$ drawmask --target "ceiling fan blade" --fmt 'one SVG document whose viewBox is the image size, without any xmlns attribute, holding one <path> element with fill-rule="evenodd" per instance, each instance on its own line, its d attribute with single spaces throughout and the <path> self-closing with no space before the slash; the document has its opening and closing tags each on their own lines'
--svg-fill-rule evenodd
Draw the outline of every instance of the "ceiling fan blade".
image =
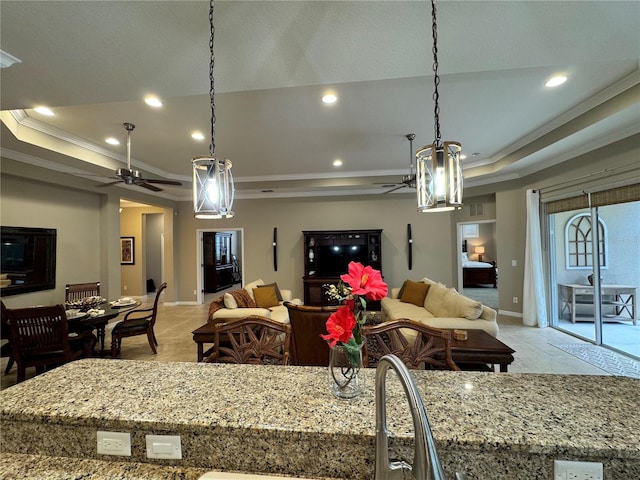
<svg viewBox="0 0 640 480">
<path fill-rule="evenodd" d="M 162 191 L 162 189 L 148 183 L 145 182 L 147 181 L 143 181 L 139 182 L 136 182 L 135 184 L 144 188 L 157 192 Z"/>
<path fill-rule="evenodd" d="M 383 194 L 387 194 L 395 191 L 405 187 L 408 186 L 403 184 L 403 185 L 398 186 L 390 190 L 384 192 Z"/>
<path fill-rule="evenodd" d="M 168 185 L 172 185 L 181 186 L 182 184 L 181 182 L 177 181 L 170 180 L 152 179 L 145 179 L 144 181 L 147 183 L 163 184 Z"/>
<path fill-rule="evenodd" d="M 107 183 L 101 183 L 94 186 L 99 187 L 106 187 L 121 183 L 125 181 L 121 179 L 115 181 Z"/>
</svg>

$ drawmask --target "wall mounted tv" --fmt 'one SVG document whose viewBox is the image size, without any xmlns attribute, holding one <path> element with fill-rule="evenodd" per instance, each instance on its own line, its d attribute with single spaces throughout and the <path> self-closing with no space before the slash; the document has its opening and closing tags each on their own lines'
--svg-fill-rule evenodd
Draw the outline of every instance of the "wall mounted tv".
<svg viewBox="0 0 640 480">
<path fill-rule="evenodd" d="M 0 272 L 0 296 L 6 296 L 55 288 L 56 250 L 56 229 L 0 226 L 0 255 L 1 259 Z"/>
</svg>

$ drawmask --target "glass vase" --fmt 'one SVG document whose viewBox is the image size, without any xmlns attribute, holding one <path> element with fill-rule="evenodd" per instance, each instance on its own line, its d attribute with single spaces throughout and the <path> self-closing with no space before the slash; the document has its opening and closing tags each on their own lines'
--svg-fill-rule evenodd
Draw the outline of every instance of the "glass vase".
<svg viewBox="0 0 640 480">
<path fill-rule="evenodd" d="M 350 348 L 340 345 L 330 348 L 329 368 L 328 366 L 330 387 L 332 392 L 337 399 L 352 399 L 361 395 L 364 391 L 365 384 L 364 377 L 360 374 L 360 370 L 363 366 L 362 345 L 358 348 Z"/>
</svg>

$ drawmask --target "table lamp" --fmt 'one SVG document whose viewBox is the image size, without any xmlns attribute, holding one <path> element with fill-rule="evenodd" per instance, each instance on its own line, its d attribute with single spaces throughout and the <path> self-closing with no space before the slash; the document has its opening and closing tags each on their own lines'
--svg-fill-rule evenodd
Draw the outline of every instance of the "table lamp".
<svg viewBox="0 0 640 480">
<path fill-rule="evenodd" d="M 483 260 L 483 255 L 485 252 L 485 247 L 483 246 L 476 246 L 475 249 L 475 253 L 479 254 L 478 255 L 478 261 L 482 262 Z"/>
</svg>

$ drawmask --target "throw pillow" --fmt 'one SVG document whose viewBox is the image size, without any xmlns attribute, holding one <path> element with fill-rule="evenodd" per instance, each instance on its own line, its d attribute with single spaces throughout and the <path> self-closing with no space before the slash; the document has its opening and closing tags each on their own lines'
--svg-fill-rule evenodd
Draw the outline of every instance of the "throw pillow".
<svg viewBox="0 0 640 480">
<path fill-rule="evenodd" d="M 405 283 L 404 289 L 400 298 L 400 301 L 406 303 L 410 303 L 423 308 L 424 301 L 430 286 L 430 285 L 423 283 L 407 280 Z"/>
<path fill-rule="evenodd" d="M 402 285 L 398 293 L 397 299 L 398 297 L 398 299 L 402 298 L 402 296 L 404 292 L 407 282 L 407 280 L 405 280 Z"/>
<path fill-rule="evenodd" d="M 245 285 L 244 288 L 248 293 L 251 298 L 255 300 L 253 292 L 253 289 L 258 287 L 259 286 L 264 285 L 264 281 L 262 279 L 258 279 Z"/>
<path fill-rule="evenodd" d="M 468 298 L 458 293 L 452 288 L 445 297 L 444 304 L 449 312 L 448 316 L 456 318 L 465 318 L 471 320 L 478 319 L 482 313 L 482 303 Z"/>
<path fill-rule="evenodd" d="M 261 287 L 258 287 L 253 290 L 254 297 L 257 307 L 262 308 L 268 308 L 278 306 L 279 302 L 276 294 L 276 290 L 274 286 L 265 286 Z"/>
<path fill-rule="evenodd" d="M 225 293 L 224 296 L 224 304 L 226 308 L 230 309 L 234 309 L 238 308 L 237 302 L 236 301 L 234 297 L 229 293 Z"/>
<path fill-rule="evenodd" d="M 275 287 L 275 290 L 278 301 L 281 302 L 283 301 L 283 298 L 279 288 L 276 282 L 272 282 L 274 283 L 262 285 L 258 285 L 258 288 L 267 287 L 271 287 L 271 286 Z"/>
<path fill-rule="evenodd" d="M 431 284 L 427 295 L 424 302 L 424 308 L 428 311 L 433 315 L 437 317 L 446 315 L 440 315 L 440 311 L 443 304 L 445 295 L 448 293 L 448 289 L 443 285 L 439 283 Z"/>
</svg>

